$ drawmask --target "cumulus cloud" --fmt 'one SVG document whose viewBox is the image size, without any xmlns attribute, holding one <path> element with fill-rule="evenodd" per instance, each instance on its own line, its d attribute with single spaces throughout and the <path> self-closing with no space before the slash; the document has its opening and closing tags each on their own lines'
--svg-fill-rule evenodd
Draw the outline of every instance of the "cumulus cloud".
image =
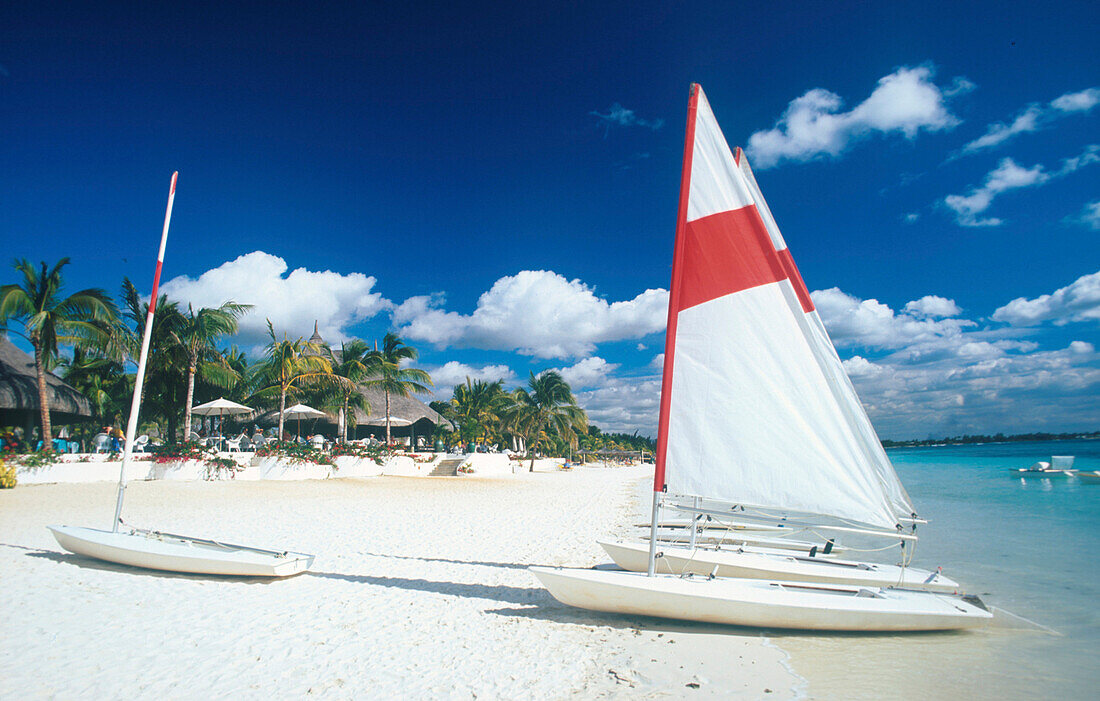
<svg viewBox="0 0 1100 701">
<path fill-rule="evenodd" d="M 447 400 L 452 396 L 454 386 L 464 383 L 467 379 L 491 382 L 502 380 L 506 383 L 516 380 L 516 374 L 509 366 L 502 364 L 489 364 L 478 367 L 455 361 L 450 361 L 441 366 L 433 368 L 429 367 L 425 368 L 432 377 L 434 385 L 433 395 L 438 399 Z"/>
<path fill-rule="evenodd" d="M 1004 222 L 1000 218 L 979 216 L 989 208 L 996 197 L 1007 191 L 1043 185 L 1053 179 L 1066 176 L 1088 165 L 1100 161 L 1100 145 L 1089 145 L 1080 155 L 1065 159 L 1058 170 L 1049 173 L 1041 164 L 1028 168 L 1022 167 L 1010 158 L 1004 158 L 993 171 L 989 172 L 981 186 L 972 188 L 967 195 L 947 195 L 942 203 L 955 213 L 956 222 L 961 226 L 972 227 L 999 226 Z"/>
<path fill-rule="evenodd" d="M 638 430 L 641 435 L 656 436 L 661 388 L 661 378 L 659 374 L 639 377 L 635 376 L 628 377 L 608 376 L 599 387 L 574 392 L 578 403 L 586 412 L 591 423 L 608 432 L 622 432 L 631 433 Z"/>
<path fill-rule="evenodd" d="M 976 325 L 973 321 L 949 318 L 939 319 L 935 316 L 952 316 L 960 312 L 952 300 L 931 296 L 907 303 L 900 314 L 887 305 L 873 299 L 862 300 L 835 288 L 813 291 L 811 297 L 835 344 L 839 347 L 895 348 L 947 338 L 957 338 L 965 327 Z"/>
<path fill-rule="evenodd" d="M 785 160 L 806 161 L 821 156 L 838 156 L 853 142 L 876 133 L 900 133 L 911 140 L 921 131 L 937 131 L 951 128 L 960 122 L 947 108 L 948 90 L 933 83 L 933 70 L 928 66 L 912 67 L 903 67 L 879 80 L 877 87 L 867 99 L 849 111 L 842 113 L 843 101 L 841 97 L 825 89 L 815 88 L 792 101 L 774 128 L 754 133 L 749 137 L 747 150 L 752 161 L 758 168 L 769 168 Z M 957 81 L 951 94 L 959 94 L 962 83 Z"/>
<path fill-rule="evenodd" d="M 311 271 L 301 267 L 290 271 L 285 259 L 260 251 L 254 251 L 201 274 L 198 278 L 179 276 L 165 283 L 161 289 L 171 299 L 199 307 L 216 307 L 227 301 L 254 305 L 252 311 L 241 319 L 237 341 L 243 345 L 264 345 L 267 341 L 267 319 L 271 320 L 277 332 L 292 336 L 310 336 L 315 320 L 322 336 L 330 343 L 348 339 L 345 328 L 392 308 L 392 304 L 378 293 L 372 291 L 377 279 L 358 273 L 341 274 L 330 271 Z"/>
<path fill-rule="evenodd" d="M 603 385 L 609 374 L 615 371 L 621 365 L 607 362 L 604 358 L 593 356 L 582 360 L 571 366 L 558 369 L 559 373 L 575 392 L 579 389 L 595 387 Z"/>
<path fill-rule="evenodd" d="M 489 350 L 504 350 L 544 358 L 568 358 L 590 355 L 598 343 L 638 338 L 664 329 L 667 312 L 667 290 L 650 289 L 629 300 L 610 303 L 597 297 L 592 289 L 578 280 L 571 281 L 552 271 L 522 271 L 515 275 L 501 278 L 479 298 L 476 309 L 468 315 L 442 309 L 445 299 L 442 295 L 412 297 L 396 308 L 393 317 L 401 335 L 410 339 L 426 341 L 438 347 L 471 347 Z"/>
<path fill-rule="evenodd" d="M 920 317 L 954 317 L 962 312 L 953 300 L 933 295 L 928 295 L 916 300 L 908 302 L 903 308 L 905 312 Z"/>
<path fill-rule="evenodd" d="M 1016 326 L 1033 326 L 1049 321 L 1056 325 L 1064 325 L 1072 322 L 1100 320 L 1100 271 L 1079 278 L 1068 286 L 1061 288 L 1050 294 L 1045 294 L 1033 299 L 1020 297 L 997 309 L 992 316 L 994 320 L 1003 322 Z"/>
<path fill-rule="evenodd" d="M 620 104 L 616 102 L 604 113 L 593 110 L 589 114 L 596 117 L 604 128 L 606 135 L 612 127 L 621 127 L 638 126 L 654 130 L 660 129 L 663 125 L 664 121 L 660 119 L 649 120 L 638 117 L 634 110 L 627 109 Z"/>
</svg>

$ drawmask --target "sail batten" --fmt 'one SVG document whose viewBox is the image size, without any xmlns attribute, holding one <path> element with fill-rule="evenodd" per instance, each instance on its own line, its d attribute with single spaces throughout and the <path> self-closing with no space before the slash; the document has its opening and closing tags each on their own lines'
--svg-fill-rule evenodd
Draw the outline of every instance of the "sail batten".
<svg viewBox="0 0 1100 701">
<path fill-rule="evenodd" d="M 701 89 L 694 85 L 685 152 L 684 179 L 672 279 L 658 452 L 657 488 L 733 502 L 837 517 L 890 529 L 912 510 L 825 332 L 805 286 L 743 154 L 730 149 Z"/>
</svg>

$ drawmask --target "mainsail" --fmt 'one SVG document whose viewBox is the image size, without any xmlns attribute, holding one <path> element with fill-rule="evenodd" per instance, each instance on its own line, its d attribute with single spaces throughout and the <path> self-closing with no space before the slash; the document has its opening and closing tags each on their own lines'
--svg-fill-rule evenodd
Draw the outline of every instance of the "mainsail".
<svg viewBox="0 0 1100 701">
<path fill-rule="evenodd" d="M 889 529 L 914 511 L 851 386 L 743 155 L 731 152 L 700 86 L 691 86 L 680 208 L 673 266 L 659 432 L 655 488 L 742 504 L 837 517 Z"/>
</svg>

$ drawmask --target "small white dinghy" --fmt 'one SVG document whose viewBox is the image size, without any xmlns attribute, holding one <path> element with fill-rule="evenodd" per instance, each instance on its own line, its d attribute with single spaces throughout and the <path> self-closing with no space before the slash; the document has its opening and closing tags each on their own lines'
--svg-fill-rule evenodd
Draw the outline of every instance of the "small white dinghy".
<svg viewBox="0 0 1100 701">
<path fill-rule="evenodd" d="M 139 415 L 153 323 L 178 174 L 174 172 L 172 178 L 137 369 L 120 471 L 112 531 L 84 527 L 56 526 L 49 527 L 60 546 L 73 553 L 115 563 L 158 570 L 199 574 L 279 577 L 291 575 L 309 569 L 314 556 L 295 552 L 270 550 L 227 544 L 216 541 L 131 528 L 126 532 L 120 532 L 119 528 L 126 484 L 127 469 L 132 456 Z"/>
<path fill-rule="evenodd" d="M 669 546 L 662 544 L 658 549 L 655 571 L 677 575 L 685 573 L 726 577 L 881 587 L 897 587 L 945 593 L 959 592 L 959 584 L 938 572 L 881 564 L 771 552 L 723 550 Z M 620 568 L 635 572 L 647 572 L 649 563 L 649 544 L 599 542 L 601 546 Z"/>
<path fill-rule="evenodd" d="M 961 629 L 983 626 L 994 617 L 976 599 L 898 589 L 753 580 L 667 575 L 648 576 L 644 573 L 603 570 L 532 567 L 532 571 L 555 599 L 568 605 L 611 613 L 652 616 L 711 623 L 772 628 L 843 631 L 921 631 Z"/>
<path fill-rule="evenodd" d="M 296 552 L 271 550 L 223 543 L 211 540 L 138 529 L 115 532 L 84 527 L 64 526 L 48 526 L 57 541 L 64 549 L 76 554 L 125 565 L 150 569 L 184 573 L 268 577 L 285 577 L 305 571 L 312 565 L 315 556 Z"/>
</svg>

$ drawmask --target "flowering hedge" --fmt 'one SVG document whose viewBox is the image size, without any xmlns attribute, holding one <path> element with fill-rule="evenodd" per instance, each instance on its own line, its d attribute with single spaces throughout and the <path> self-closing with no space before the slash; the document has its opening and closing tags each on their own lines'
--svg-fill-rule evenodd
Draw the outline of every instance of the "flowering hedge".
<svg viewBox="0 0 1100 701">
<path fill-rule="evenodd" d="M 304 444 L 291 441 L 272 441 L 265 443 L 255 451 L 255 455 L 261 457 L 277 457 L 287 459 L 292 462 L 312 463 L 336 467 L 329 453 L 315 449 L 309 444 Z"/>
<path fill-rule="evenodd" d="M 236 473 L 243 468 L 232 459 L 220 457 L 215 449 L 193 441 L 187 441 L 174 444 L 167 444 L 152 446 L 149 450 L 157 463 L 192 461 L 202 461 L 205 465 L 206 479 L 217 479 L 223 474 L 228 474 L 231 479 L 235 477 Z"/>
<path fill-rule="evenodd" d="M 383 446 L 379 445 L 365 445 L 354 443 L 342 443 L 340 444 L 334 444 L 331 451 L 332 457 L 345 456 L 350 456 L 365 459 L 370 459 L 379 465 L 384 464 L 389 457 L 393 455 L 394 451 Z"/>
</svg>

